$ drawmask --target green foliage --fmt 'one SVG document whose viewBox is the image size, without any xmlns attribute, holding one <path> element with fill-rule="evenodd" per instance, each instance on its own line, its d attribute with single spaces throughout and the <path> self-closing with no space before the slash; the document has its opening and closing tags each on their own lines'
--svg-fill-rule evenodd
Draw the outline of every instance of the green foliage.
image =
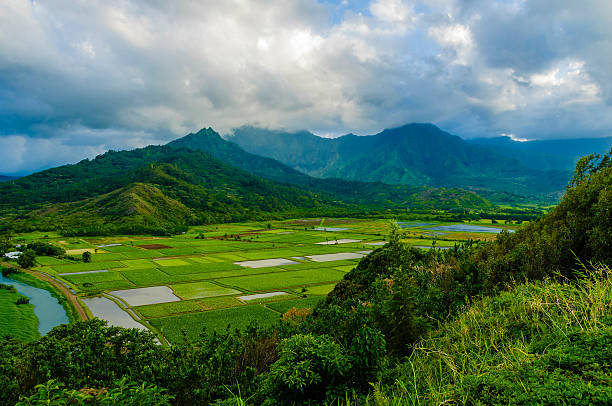
<svg viewBox="0 0 612 406">
<path fill-rule="evenodd" d="M 65 254 L 65 249 L 56 245 L 39 241 L 35 241 L 27 245 L 27 248 L 33 250 L 37 256 L 44 256 L 57 257 Z"/>
<path fill-rule="evenodd" d="M 33 267 L 36 263 L 35 261 L 36 259 L 36 255 L 34 251 L 30 249 L 25 249 L 19 256 L 16 261 L 17 261 L 18 265 L 23 268 L 29 268 Z"/>
<path fill-rule="evenodd" d="M 116 381 L 111 388 L 94 389 L 92 388 L 84 388 L 79 391 L 72 389 L 66 389 L 64 384 L 52 379 L 35 387 L 35 393 L 28 397 L 22 398 L 15 406 L 46 405 L 60 406 L 77 405 L 91 405 L 108 406 L 115 405 L 138 406 L 146 405 L 149 406 L 170 406 L 173 396 L 167 394 L 165 390 L 153 385 L 130 383 L 123 379 Z"/>
<path fill-rule="evenodd" d="M 554 202 L 570 177 L 569 172 L 556 170 L 544 171 L 530 168 L 511 158 L 498 153 L 495 149 L 473 144 L 445 132 L 430 124 L 409 124 L 398 128 L 389 129 L 372 136 L 359 136 L 349 135 L 332 139 L 324 139 L 307 132 L 292 133 L 247 127 L 236 129 L 232 140 L 249 152 L 273 158 L 313 176 L 407 185 L 429 185 L 461 188 L 495 193 L 490 195 L 495 198 L 516 199 L 523 195 L 531 195 Z M 511 195 L 506 197 L 496 191 Z"/>
<path fill-rule="evenodd" d="M 573 279 L 578 261 L 612 263 L 612 253 L 609 249 L 612 244 L 612 188 L 612 168 L 611 155 L 608 154 L 601 158 L 595 156 L 583 158 L 578 164 L 572 186 L 568 188 L 563 200 L 546 216 L 540 220 L 529 224 L 514 234 L 500 234 L 496 242 L 484 246 L 475 252 L 474 260 L 482 270 L 488 274 L 487 287 L 489 291 L 508 282 L 512 279 L 540 279 L 558 272 Z"/>
<path fill-rule="evenodd" d="M 18 273 L 20 271 L 15 268 L 11 267 L 0 267 L 1 272 L 2 276 L 7 277 L 12 274 Z"/>
<path fill-rule="evenodd" d="M 319 404 L 324 400 L 332 400 L 338 398 L 344 391 L 351 366 L 349 357 L 343 353 L 342 348 L 325 336 L 301 335 L 295 335 L 290 338 L 283 340 L 279 346 L 279 360 L 270 366 L 270 372 L 266 379 L 265 386 L 265 391 L 268 397 L 267 404 L 291 405 L 296 404 Z"/>
<path fill-rule="evenodd" d="M 85 251 L 84 253 L 83 251 L 82 258 L 83 262 L 87 263 L 90 262 L 91 262 L 92 255 L 91 254 L 89 251 Z"/>
<path fill-rule="evenodd" d="M 28 297 L 22 296 L 16 300 L 16 304 L 19 305 L 29 304 L 30 300 Z"/>
<path fill-rule="evenodd" d="M 568 331 L 566 339 L 560 342 L 548 336 L 531 345 L 530 352 L 541 355 L 519 368 L 495 368 L 484 374 L 466 376 L 456 390 L 458 395 L 472 404 L 498 404 L 531 405 L 536 402 L 542 404 L 608 405 L 612 399 L 612 328 L 608 327 L 593 331 L 575 329 Z"/>
<path fill-rule="evenodd" d="M 414 403 L 423 402 L 438 404 L 454 399 L 461 404 L 564 404 L 563 399 L 573 399 L 566 404 L 584 403 L 605 404 L 610 402 L 611 353 L 609 347 L 612 323 L 609 310 L 609 301 L 612 294 L 612 280 L 609 268 L 600 266 L 589 271 L 588 276 L 576 283 L 542 282 L 523 284 L 510 291 L 478 301 L 466 308 L 453 320 L 443 324 L 418 342 L 408 361 L 398 368 L 400 381 L 406 389 L 401 393 L 412 398 Z"/>
</svg>

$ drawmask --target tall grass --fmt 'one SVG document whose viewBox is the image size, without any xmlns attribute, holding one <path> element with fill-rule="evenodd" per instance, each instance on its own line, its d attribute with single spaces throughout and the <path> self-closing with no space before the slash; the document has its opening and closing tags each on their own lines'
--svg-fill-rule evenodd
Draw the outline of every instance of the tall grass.
<svg viewBox="0 0 612 406">
<path fill-rule="evenodd" d="M 456 320 L 442 325 L 439 329 L 417 343 L 411 356 L 398 366 L 399 377 L 391 387 L 375 384 L 370 395 L 361 401 L 347 399 L 345 405 L 389 406 L 402 405 L 439 405 L 462 404 L 470 402 L 465 393 L 455 389 L 463 384 L 466 377 L 481 376 L 495 370 L 517 371 L 535 361 L 542 354 L 531 351 L 531 345 L 545 337 L 548 341 L 562 343 L 567 341 L 569 333 L 582 332 L 593 332 L 612 323 L 612 281 L 610 267 L 602 265 L 585 267 L 580 281 L 563 283 L 550 281 L 523 284 L 510 291 L 503 292 L 498 296 L 485 298 L 467 307 Z"/>
</svg>

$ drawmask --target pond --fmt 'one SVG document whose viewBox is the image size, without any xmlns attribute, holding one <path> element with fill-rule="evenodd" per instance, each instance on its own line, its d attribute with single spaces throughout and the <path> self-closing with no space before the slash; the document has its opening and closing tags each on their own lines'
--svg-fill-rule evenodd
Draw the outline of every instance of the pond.
<svg viewBox="0 0 612 406">
<path fill-rule="evenodd" d="M 437 223 L 432 223 L 414 222 L 397 222 L 397 223 L 400 227 L 401 228 L 407 228 L 422 227 L 434 225 Z"/>
<path fill-rule="evenodd" d="M 30 302 L 34 307 L 34 312 L 39 321 L 38 329 L 41 335 L 45 335 L 53 328 L 61 324 L 66 324 L 70 322 L 64 309 L 57 299 L 51 295 L 51 293 L 46 290 L 34 287 L 22 282 L 11 279 L 0 275 L 0 283 L 14 286 L 19 293 L 30 298 Z"/>
<path fill-rule="evenodd" d="M 500 228 L 480 226 L 465 224 L 452 224 L 454 225 L 449 225 L 426 228 L 428 229 L 426 230 L 445 231 L 472 232 L 481 233 L 500 233 L 505 230 Z M 509 232 L 513 234 L 514 230 L 507 230 Z"/>
<path fill-rule="evenodd" d="M 108 321 L 109 326 L 114 326 L 128 328 L 136 328 L 142 330 L 146 330 L 146 327 L 136 321 L 126 312 L 122 309 L 113 301 L 105 297 L 94 297 L 88 298 L 81 299 L 90 310 L 94 317 Z"/>
</svg>

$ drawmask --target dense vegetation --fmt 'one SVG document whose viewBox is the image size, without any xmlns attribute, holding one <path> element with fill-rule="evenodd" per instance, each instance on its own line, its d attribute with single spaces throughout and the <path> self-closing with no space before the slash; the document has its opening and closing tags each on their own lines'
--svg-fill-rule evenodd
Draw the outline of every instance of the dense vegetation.
<svg viewBox="0 0 612 406">
<path fill-rule="evenodd" d="M 500 153 L 494 148 L 469 142 L 445 132 L 430 124 L 411 124 L 388 130 L 372 136 L 358 136 L 351 134 L 332 139 L 321 138 L 305 131 L 293 133 L 246 127 L 235 130 L 232 140 L 249 152 L 276 159 L 296 169 L 316 177 L 335 177 L 354 180 L 377 181 L 393 184 L 457 187 L 476 191 L 489 199 L 494 198 L 498 201 L 516 201 L 518 195 L 556 202 L 560 196 L 570 176 L 571 170 L 554 170 L 544 171 L 526 166 L 508 154 Z"/>
<path fill-rule="evenodd" d="M 261 177 L 283 183 L 287 183 L 330 195 L 340 200 L 369 208 L 404 208 L 408 207 L 420 209 L 481 208 L 492 207 L 478 195 L 459 189 L 451 189 L 416 186 L 402 186 L 386 184 L 379 181 L 367 182 L 356 180 L 348 180 L 341 177 L 320 179 L 306 175 L 274 159 L 263 157 L 268 154 L 257 155 L 247 152 L 235 143 L 224 140 L 214 129 L 208 128 L 188 135 L 172 142 L 167 145 L 178 148 L 186 148 L 205 152 L 223 161 Z"/>
<path fill-rule="evenodd" d="M 213 130 L 205 130 L 195 135 L 191 135 L 168 146 L 151 146 L 130 151 L 108 152 L 93 159 L 44 171 L 9 182 L 0 184 L 0 215 L 3 219 L 3 228 L 8 226 L 20 231 L 43 230 L 57 230 L 66 235 L 100 235 L 114 233 L 132 234 L 139 233 L 169 234 L 184 231 L 188 225 L 276 218 L 283 216 L 326 215 L 342 216 L 353 213 L 384 212 L 389 209 L 404 210 L 407 206 L 419 209 L 488 208 L 492 205 L 474 193 L 465 190 L 384 185 L 380 183 L 351 182 L 337 179 L 318 180 L 299 173 L 273 160 L 248 154 L 234 144 L 224 141 Z M 250 172 L 229 165 L 202 151 L 204 146 L 222 160 L 247 168 Z"/>
<path fill-rule="evenodd" d="M 612 137 L 588 138 L 542 140 L 516 141 L 506 136 L 486 138 L 477 138 L 466 140 L 470 143 L 494 148 L 497 153 L 517 159 L 524 165 L 533 169 L 546 170 L 556 170 L 571 171 L 581 157 L 594 153 L 600 153 L 609 150 L 612 145 Z"/>
<path fill-rule="evenodd" d="M 26 341 L 30 341 L 39 338 L 39 334 L 37 328 L 38 324 L 38 320 L 33 311 L 33 305 L 28 304 L 28 298 L 18 293 L 14 287 L 0 283 L 0 332 L 4 332 L 9 331 L 14 332 L 16 338 Z"/>
<path fill-rule="evenodd" d="M 526 404 L 561 404 L 608 405 L 612 399 L 612 309 L 612 276 L 610 272 L 612 160 L 608 156 L 581 160 L 563 202 L 549 214 L 513 235 L 504 235 L 494 243 L 470 244 L 447 251 L 422 251 L 404 246 L 396 229 L 389 243 L 363 259 L 311 315 L 288 311 L 280 324 L 268 330 L 252 328 L 244 332 L 230 331 L 223 334 L 205 334 L 196 342 L 164 347 L 155 344 L 152 334 L 108 327 L 96 320 L 57 328 L 36 342 L 25 344 L 12 340 L 0 341 L 0 401 L 11 405 L 21 395 L 23 404 L 43 404 L 50 390 L 57 399 L 75 398 L 75 390 L 93 394 L 89 404 L 106 404 L 109 393 L 127 393 L 128 399 L 156 399 L 157 404 L 323 404 Z"/>
</svg>

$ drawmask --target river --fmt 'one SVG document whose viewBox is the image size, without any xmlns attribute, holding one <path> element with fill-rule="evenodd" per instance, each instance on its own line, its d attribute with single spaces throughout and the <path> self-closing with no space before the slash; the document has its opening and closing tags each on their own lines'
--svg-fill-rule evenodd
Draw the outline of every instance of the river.
<svg viewBox="0 0 612 406">
<path fill-rule="evenodd" d="M 30 303 L 34 305 L 34 312 L 37 317 L 39 322 L 38 327 L 40 334 L 44 336 L 54 327 L 61 324 L 65 324 L 69 323 L 68 317 L 63 307 L 51 293 L 46 290 L 34 287 L 22 282 L 11 279 L 0 275 L 0 283 L 14 286 L 19 293 L 30 298 Z"/>
</svg>

